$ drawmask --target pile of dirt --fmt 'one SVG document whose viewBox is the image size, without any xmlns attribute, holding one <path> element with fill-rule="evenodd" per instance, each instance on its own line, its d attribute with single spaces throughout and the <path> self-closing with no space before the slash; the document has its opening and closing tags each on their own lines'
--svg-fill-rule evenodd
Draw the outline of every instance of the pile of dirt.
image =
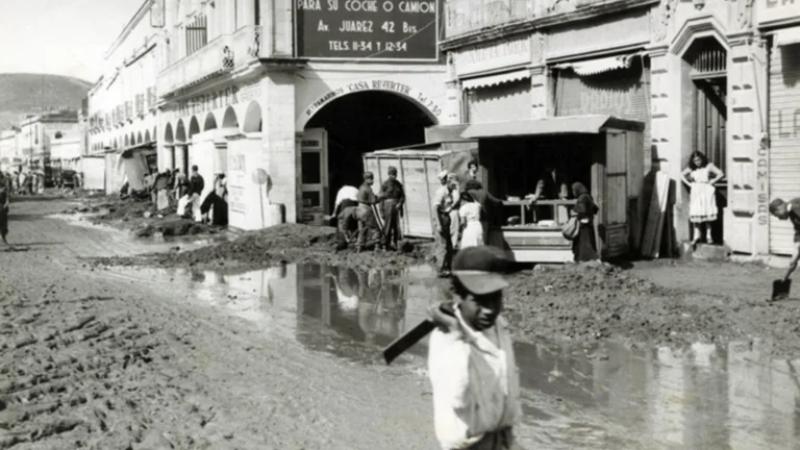
<svg viewBox="0 0 800 450">
<path fill-rule="evenodd" d="M 154 218 L 148 221 L 143 221 L 131 231 L 134 236 L 142 238 L 149 237 L 159 233 L 163 236 L 180 236 L 206 234 L 215 234 L 223 229 L 203 223 L 198 223 L 193 220 L 174 216 L 159 218 Z"/>
<path fill-rule="evenodd" d="M 716 294 L 670 286 L 658 285 L 627 270 L 603 263 L 559 266 L 538 266 L 532 270 L 512 276 L 506 298 L 506 315 L 519 338 L 531 341 L 539 339 L 569 339 L 588 347 L 607 337 L 623 338 L 639 346 L 658 345 L 683 346 L 696 341 L 721 343 L 758 336 L 773 339 L 776 353 L 800 352 L 800 305 L 796 302 L 767 303 L 764 298 L 738 297 L 719 288 Z"/>
<path fill-rule="evenodd" d="M 338 266 L 358 268 L 391 267 L 402 267 L 423 262 L 432 244 L 422 241 L 406 241 L 403 246 L 404 252 L 370 251 L 357 253 L 352 250 L 335 251 L 335 228 L 297 224 L 282 224 L 261 230 L 245 233 L 234 240 L 189 251 L 168 253 L 156 253 L 136 257 L 114 258 L 99 258 L 94 260 L 95 264 L 110 265 L 150 265 L 158 267 L 190 267 L 210 270 L 260 268 L 280 263 L 305 263 L 310 262 Z"/>
<path fill-rule="evenodd" d="M 125 222 L 144 218 L 146 212 L 153 214 L 154 208 L 150 201 L 129 198 L 125 199 L 118 199 L 117 201 L 105 202 L 98 206 L 106 212 L 92 218 L 92 222 L 101 223 L 118 221 Z"/>
</svg>

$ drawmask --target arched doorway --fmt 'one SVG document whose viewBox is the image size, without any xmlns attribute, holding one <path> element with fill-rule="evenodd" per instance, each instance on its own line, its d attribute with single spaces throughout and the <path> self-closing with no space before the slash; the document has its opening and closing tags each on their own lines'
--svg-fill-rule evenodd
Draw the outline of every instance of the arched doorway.
<svg viewBox="0 0 800 450">
<path fill-rule="evenodd" d="M 176 160 L 174 144 L 174 136 L 172 126 L 169 122 L 165 127 L 164 136 L 164 146 L 167 152 L 168 161 L 168 165 L 170 169 L 175 169 L 176 165 Z"/>
<path fill-rule="evenodd" d="M 344 185 L 357 186 L 361 185 L 364 168 L 362 157 L 364 153 L 376 150 L 420 143 L 424 142 L 424 128 L 435 124 L 433 116 L 413 101 L 400 95 L 383 91 L 365 91 L 342 96 L 323 106 L 306 124 L 301 145 L 301 176 L 304 220 L 309 219 L 309 213 L 327 213 L 333 209 L 336 191 Z"/>
<path fill-rule="evenodd" d="M 213 113 L 209 112 L 206 116 L 203 129 L 205 131 L 211 130 L 217 128 L 217 124 L 216 119 Z"/>
<path fill-rule="evenodd" d="M 183 120 L 179 119 L 176 126 L 175 137 L 176 168 L 180 169 L 184 174 L 188 174 L 188 161 L 189 157 L 188 152 L 187 139 L 185 126 Z"/>
<path fill-rule="evenodd" d="M 229 106 L 225 111 L 223 118 L 223 128 L 238 128 L 239 124 L 237 116 L 235 110 Z"/>
<path fill-rule="evenodd" d="M 243 128 L 243 132 L 247 133 L 258 132 L 262 132 L 262 116 L 261 109 L 258 103 L 252 101 L 248 106 L 245 117 Z"/>
<path fill-rule="evenodd" d="M 691 150 L 705 154 L 709 161 L 726 173 L 727 147 L 726 143 L 727 101 L 727 51 L 715 36 L 705 36 L 694 40 L 683 55 L 684 71 L 691 83 L 688 90 L 692 96 L 684 98 L 684 110 L 689 112 L 690 121 L 683 125 L 689 129 L 684 131 L 687 141 L 691 143 Z M 718 208 L 717 218 L 712 227 L 712 238 L 714 243 L 723 243 L 723 212 L 728 203 L 728 190 L 727 183 L 724 179 L 716 184 L 716 201 Z M 683 161 L 684 166 L 689 161 Z"/>
</svg>

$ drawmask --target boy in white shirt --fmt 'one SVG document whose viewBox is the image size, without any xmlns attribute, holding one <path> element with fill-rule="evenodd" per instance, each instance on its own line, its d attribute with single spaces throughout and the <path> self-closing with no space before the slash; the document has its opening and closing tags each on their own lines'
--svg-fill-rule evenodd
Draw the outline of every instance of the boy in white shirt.
<svg viewBox="0 0 800 450">
<path fill-rule="evenodd" d="M 428 365 L 433 393 L 435 430 L 442 450 L 466 449 L 497 450 L 517 448 L 513 443 L 512 427 L 520 415 L 518 370 L 515 363 L 512 343 L 505 320 L 500 315 L 503 306 L 502 290 L 509 285 L 500 274 L 508 272 L 514 264 L 501 250 L 492 247 L 481 246 L 463 249 L 454 258 L 452 266 L 452 286 L 457 298 L 451 309 L 446 305 L 438 305 L 432 309 L 433 320 L 441 326 L 430 337 Z"/>
</svg>

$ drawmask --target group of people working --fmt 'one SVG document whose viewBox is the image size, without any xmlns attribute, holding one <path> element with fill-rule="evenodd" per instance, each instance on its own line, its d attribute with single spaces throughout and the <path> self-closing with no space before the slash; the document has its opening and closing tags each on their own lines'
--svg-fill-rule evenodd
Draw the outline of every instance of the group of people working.
<svg viewBox="0 0 800 450">
<path fill-rule="evenodd" d="M 402 236 L 400 221 L 405 201 L 404 185 L 397 179 L 398 169 L 390 166 L 387 171 L 387 178 L 381 186 L 380 193 L 376 195 L 372 188 L 375 178 L 372 172 L 366 171 L 363 175 L 363 181 L 359 188 L 345 185 L 337 193 L 333 215 L 328 216 L 328 220 L 337 219 L 337 251 L 345 249 L 354 242 L 356 251 L 360 252 L 369 248 L 382 248 L 388 250 L 397 250 Z"/>
<path fill-rule="evenodd" d="M 174 206 L 177 214 L 181 217 L 192 219 L 199 222 L 209 222 L 214 225 L 224 226 L 228 225 L 227 196 L 227 184 L 224 174 L 218 174 L 214 181 L 214 187 L 203 200 L 201 197 L 205 188 L 205 181 L 200 173 L 197 165 L 192 165 L 191 173 L 188 177 L 177 169 L 164 171 L 150 175 L 147 183 L 150 194 L 151 200 L 157 212 L 162 212 Z"/>
<path fill-rule="evenodd" d="M 434 197 L 434 205 L 437 215 L 437 232 L 441 249 L 441 262 L 440 273 L 444 276 L 450 273 L 452 256 L 456 250 L 489 244 L 492 228 L 504 225 L 503 201 L 490 194 L 477 179 L 478 169 L 477 161 L 470 161 L 463 184 L 459 183 L 458 177 L 454 172 L 442 171 L 439 175 L 440 186 Z M 598 208 L 585 186 L 578 181 L 568 185 L 566 178 L 552 165 L 547 164 L 544 173 L 537 182 L 535 191 L 525 197 L 529 209 L 535 206 L 537 201 L 544 199 L 565 199 L 571 196 L 575 199 L 575 205 L 572 211 L 579 223 L 579 231 L 573 242 L 573 252 L 576 261 L 589 261 L 599 259 L 594 230 L 594 216 L 598 213 Z M 492 242 L 495 246 L 500 243 Z"/>
</svg>

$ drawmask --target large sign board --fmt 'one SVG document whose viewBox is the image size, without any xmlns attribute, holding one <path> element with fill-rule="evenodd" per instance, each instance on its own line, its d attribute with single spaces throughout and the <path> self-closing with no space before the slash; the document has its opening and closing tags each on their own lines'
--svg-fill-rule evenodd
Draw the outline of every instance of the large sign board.
<svg viewBox="0 0 800 450">
<path fill-rule="evenodd" d="M 329 59 L 348 59 L 434 61 L 438 59 L 437 43 L 438 29 L 438 0 L 294 0 L 296 51 L 298 57 Z"/>
</svg>

